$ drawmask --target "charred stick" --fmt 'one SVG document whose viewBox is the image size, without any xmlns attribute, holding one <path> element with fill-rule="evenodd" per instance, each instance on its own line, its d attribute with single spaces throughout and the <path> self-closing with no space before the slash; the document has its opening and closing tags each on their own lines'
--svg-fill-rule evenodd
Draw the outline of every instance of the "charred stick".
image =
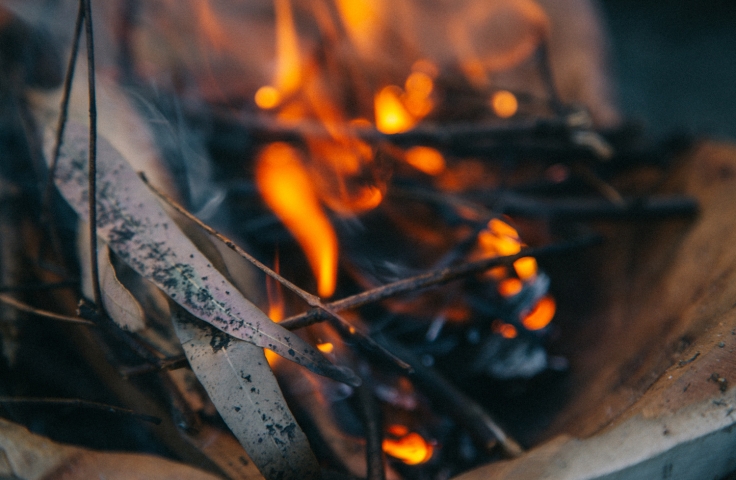
<svg viewBox="0 0 736 480">
<path fill-rule="evenodd" d="M 373 395 L 369 380 L 368 382 L 364 376 L 364 382 L 357 390 L 358 398 L 364 426 L 366 445 L 367 480 L 385 480 L 384 456 L 382 446 L 383 439 L 381 422 L 380 422 L 378 406 Z"/>
<path fill-rule="evenodd" d="M 503 454 L 508 457 L 518 457 L 523 451 L 522 447 L 502 429 L 489 414 L 479 404 L 459 390 L 450 382 L 435 370 L 425 366 L 407 349 L 397 343 L 382 337 L 378 340 L 388 349 L 412 366 L 413 372 L 410 376 L 414 383 L 437 407 L 441 408 L 454 418 L 456 422 L 464 428 L 483 449 L 490 452 L 497 444 L 501 447 Z"/>
<path fill-rule="evenodd" d="M 91 280 L 93 288 L 95 305 L 98 310 L 102 310 L 102 296 L 99 278 L 99 268 L 97 258 L 97 206 L 96 202 L 97 150 L 97 115 L 96 102 L 94 48 L 93 29 L 91 9 L 91 0 L 80 0 L 84 5 L 84 18 L 87 46 L 87 58 L 90 129 L 89 138 L 89 169 L 88 174 L 89 184 L 88 191 L 90 234 Z"/>
<path fill-rule="evenodd" d="M 57 289 L 74 288 L 78 287 L 79 283 L 78 281 L 60 281 L 62 282 L 41 283 L 33 284 L 35 283 L 28 284 L 14 285 L 0 286 L 0 293 L 11 292 L 36 291 L 56 290 Z"/>
<path fill-rule="evenodd" d="M 243 258 L 301 298 L 310 306 L 324 312 L 327 318 L 331 319 L 342 335 L 356 339 L 365 346 L 381 355 L 405 370 L 410 370 L 409 366 L 386 350 L 369 337 L 366 333 L 362 332 L 323 303 L 320 298 L 305 291 L 283 277 L 248 253 L 228 238 L 210 226 L 203 222 L 177 202 L 163 192 L 159 190 L 148 182 L 145 176 L 141 174 L 142 179 L 155 194 L 178 212 L 196 224 L 208 233 L 224 243 L 229 248 L 237 253 Z"/>
<path fill-rule="evenodd" d="M 147 363 L 139 366 L 132 367 L 128 367 L 121 369 L 121 375 L 125 378 L 129 378 L 148 373 L 169 370 L 174 370 L 185 367 L 189 365 L 188 361 L 185 355 L 178 355 L 167 359 L 163 359 L 156 362 Z"/>
<path fill-rule="evenodd" d="M 16 299 L 4 293 L 0 293 L 0 303 L 10 306 L 18 310 L 23 311 L 38 316 L 49 319 L 66 322 L 93 326 L 96 324 L 89 320 L 80 317 L 76 317 L 58 314 L 44 310 L 38 309 Z"/>
<path fill-rule="evenodd" d="M 130 409 L 115 406 L 102 403 L 78 399 L 50 398 L 22 397 L 0 397 L 0 404 L 42 405 L 63 406 L 91 409 L 104 411 L 118 415 L 129 415 L 147 422 L 157 425 L 161 424 L 161 419 L 154 416 L 138 413 Z"/>
<path fill-rule="evenodd" d="M 558 254 L 594 245 L 600 241 L 600 237 L 596 235 L 589 235 L 578 239 L 545 246 L 525 249 L 518 254 L 484 259 L 430 271 L 422 274 L 401 280 L 332 302 L 326 305 L 331 311 L 339 311 L 356 308 L 367 304 L 378 302 L 405 293 L 417 291 L 421 289 L 440 284 L 482 272 L 491 268 L 510 264 L 522 257 L 538 257 Z M 301 328 L 323 321 L 328 318 L 323 311 L 313 309 L 305 313 L 286 319 L 279 324 L 290 330 Z"/>
<path fill-rule="evenodd" d="M 604 199 L 544 199 L 510 193 L 506 193 L 496 200 L 494 205 L 498 211 L 510 215 L 519 217 L 576 220 L 619 220 L 642 219 L 662 219 L 676 217 L 690 217 L 698 213 L 698 204 L 696 200 L 682 196 L 653 196 L 642 198 L 624 198 L 622 204 L 612 203 Z"/>
</svg>

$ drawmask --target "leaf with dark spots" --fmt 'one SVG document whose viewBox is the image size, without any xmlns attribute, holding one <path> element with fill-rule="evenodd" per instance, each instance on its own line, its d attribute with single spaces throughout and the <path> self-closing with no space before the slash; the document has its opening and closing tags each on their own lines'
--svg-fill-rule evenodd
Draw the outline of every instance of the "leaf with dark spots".
<svg viewBox="0 0 736 480">
<path fill-rule="evenodd" d="M 193 370 L 204 387 L 225 422 L 243 446 L 255 464 L 267 479 L 305 480 L 319 477 L 319 467 L 304 433 L 298 426 L 287 406 L 272 371 L 265 361 L 262 349 L 247 342 L 231 338 L 227 344 L 218 343 L 222 333 L 202 322 L 191 322 L 191 315 L 179 308 L 173 308 L 174 325 Z M 246 380 L 260 387 L 250 389 L 244 388 Z M 277 428 L 281 425 L 288 425 L 288 428 Z"/>
<path fill-rule="evenodd" d="M 172 223 L 164 210 L 136 173 L 114 147 L 102 137 L 97 142 L 98 162 L 97 233 L 120 258 L 143 277 L 149 279 L 190 313 L 232 336 L 262 347 L 268 347 L 276 353 L 304 366 L 315 372 L 349 384 L 358 385 L 360 380 L 349 369 L 332 365 L 315 349 L 274 322 L 240 294 L 225 295 L 220 286 L 232 292 L 237 291 L 177 226 Z M 55 182 L 61 193 L 82 219 L 86 220 L 88 216 L 87 181 L 87 159 L 88 139 L 86 127 L 73 123 L 68 123 L 56 169 Z M 47 147 L 53 145 L 53 133 L 49 132 Z M 171 223 L 167 230 L 160 226 L 166 223 Z M 290 343 L 283 340 L 287 336 L 291 337 Z"/>
</svg>

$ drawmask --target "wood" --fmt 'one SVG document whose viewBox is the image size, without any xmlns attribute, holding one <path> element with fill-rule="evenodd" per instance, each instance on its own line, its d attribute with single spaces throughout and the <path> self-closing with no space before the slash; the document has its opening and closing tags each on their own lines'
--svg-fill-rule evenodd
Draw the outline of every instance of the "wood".
<svg viewBox="0 0 736 480">
<path fill-rule="evenodd" d="M 635 227 L 629 231 L 617 226 L 618 240 L 607 247 L 611 260 L 599 273 L 607 290 L 607 306 L 589 316 L 589 327 L 578 335 L 578 340 L 588 342 L 577 357 L 572 357 L 572 384 L 578 385 L 571 400 L 546 433 L 549 441 L 514 460 L 492 464 L 461 475 L 457 480 L 492 479 L 644 479 L 669 478 L 686 479 L 719 478 L 736 469 L 736 424 L 734 390 L 728 387 L 736 382 L 736 310 L 736 175 L 736 147 L 705 142 L 693 151 L 668 182 L 668 190 L 694 195 L 701 203 L 701 214 L 693 224 L 667 224 L 653 231 L 652 225 Z M 591 332 L 597 330 L 598 336 L 593 342 Z"/>
</svg>

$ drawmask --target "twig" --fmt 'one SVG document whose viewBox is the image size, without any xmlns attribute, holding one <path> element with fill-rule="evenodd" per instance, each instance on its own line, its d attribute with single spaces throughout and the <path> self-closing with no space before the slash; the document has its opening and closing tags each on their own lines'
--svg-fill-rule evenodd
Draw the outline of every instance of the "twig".
<svg viewBox="0 0 736 480">
<path fill-rule="evenodd" d="M 365 434 L 366 446 L 367 480 L 385 480 L 384 456 L 382 448 L 383 436 L 382 426 L 380 422 L 378 408 L 371 389 L 370 382 L 363 376 L 364 383 L 357 389 L 358 398 L 360 405 L 360 409 L 363 419 L 363 423 Z"/>
<path fill-rule="evenodd" d="M 74 288 L 78 287 L 78 281 L 60 281 L 62 282 L 42 283 L 37 283 L 14 285 L 0 286 L 0 293 L 5 292 L 37 291 L 51 290 L 69 288 Z"/>
<path fill-rule="evenodd" d="M 94 322 L 82 318 L 58 314 L 44 310 L 37 309 L 6 294 L 0 292 L 0 303 L 2 303 L 22 311 L 45 318 L 61 321 L 79 324 L 90 325 L 95 326 Z"/>
<path fill-rule="evenodd" d="M 459 390 L 454 385 L 433 369 L 426 367 L 409 351 L 402 346 L 383 337 L 378 337 L 381 344 L 412 366 L 413 372 L 410 376 L 414 380 L 414 384 L 424 392 L 430 400 L 449 414 L 487 451 L 492 450 L 498 443 L 506 457 L 518 457 L 523 451 L 522 447 L 502 429 L 495 421 L 479 404 Z"/>
<path fill-rule="evenodd" d="M 81 36 L 82 24 L 85 13 L 82 2 L 80 0 L 74 31 L 72 47 L 63 86 L 62 98 L 56 132 L 53 154 L 49 168 L 48 179 L 47 177 L 42 203 L 42 211 L 47 215 L 57 165 L 68 115 L 68 110 L 70 95 L 74 74 Z"/>
<path fill-rule="evenodd" d="M 152 415 L 141 414 L 126 408 L 113 406 L 107 404 L 79 399 L 49 398 L 23 397 L 0 397 L 0 404 L 28 404 L 43 405 L 66 406 L 99 410 L 119 415 L 129 415 L 147 422 L 157 425 L 161 424 L 161 419 Z"/>
<path fill-rule="evenodd" d="M 91 7 L 91 0 L 80 0 L 84 5 L 84 15 L 87 45 L 89 106 L 90 127 L 89 140 L 89 169 L 88 173 L 89 183 L 88 191 L 90 234 L 91 278 L 94 295 L 94 301 L 97 309 L 102 309 L 102 297 L 99 279 L 99 269 L 97 255 L 97 221 L 96 186 L 97 164 L 96 158 L 97 150 L 97 120 L 95 78 L 94 47 Z"/>
<path fill-rule="evenodd" d="M 174 370 L 188 366 L 188 361 L 185 355 L 178 355 L 167 359 L 162 359 L 156 362 L 148 363 L 139 366 L 131 367 L 126 367 L 121 369 L 121 375 L 125 378 L 129 378 L 148 373 L 166 370 Z"/>
<path fill-rule="evenodd" d="M 331 311 L 341 311 L 356 308 L 370 303 L 374 303 L 401 294 L 415 291 L 485 271 L 493 267 L 510 264 L 522 257 L 537 257 L 557 254 L 597 244 L 602 239 L 596 235 L 590 235 L 578 239 L 545 246 L 525 249 L 517 254 L 507 256 L 488 258 L 430 271 L 422 274 L 394 282 L 339 300 L 326 304 Z M 285 328 L 292 330 L 305 327 L 326 320 L 324 314 L 318 310 L 309 311 L 286 319 L 279 323 Z"/>
<path fill-rule="evenodd" d="M 274 279 L 301 298 L 310 306 L 324 312 L 325 318 L 330 319 L 342 335 L 356 339 L 365 346 L 385 357 L 403 369 L 410 370 L 409 366 L 386 350 L 367 335 L 324 304 L 318 297 L 303 290 L 277 273 L 248 253 L 228 238 L 203 222 L 173 199 L 149 183 L 145 175 L 141 174 L 141 178 L 150 189 L 154 193 L 171 207 L 197 225 L 208 233 L 224 243 L 228 247 L 270 277 Z"/>
<path fill-rule="evenodd" d="M 584 220 L 619 220 L 642 219 L 662 219 L 674 217 L 689 217 L 695 215 L 698 211 L 698 202 L 692 198 L 681 196 L 651 196 L 643 198 L 624 198 L 622 204 L 616 204 L 604 199 L 571 198 L 563 199 L 536 198 L 508 192 L 502 195 L 494 203 L 494 207 L 497 211 L 513 216 L 533 218 Z"/>
</svg>

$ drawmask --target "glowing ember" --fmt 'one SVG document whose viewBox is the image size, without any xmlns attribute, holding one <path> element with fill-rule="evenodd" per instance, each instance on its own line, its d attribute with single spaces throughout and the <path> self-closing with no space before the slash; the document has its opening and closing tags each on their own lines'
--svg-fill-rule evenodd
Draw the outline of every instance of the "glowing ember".
<svg viewBox="0 0 736 480">
<path fill-rule="evenodd" d="M 520 252 L 521 248 L 521 243 L 517 231 L 512 227 L 506 223 L 498 219 L 492 219 L 488 224 L 488 228 L 479 233 L 477 242 L 486 256 L 501 256 L 512 255 Z"/>
<path fill-rule="evenodd" d="M 336 281 L 338 246 L 335 232 L 319 203 L 318 198 L 309 177 L 300 160 L 298 151 L 287 144 L 278 142 L 267 146 L 258 156 L 256 168 L 256 183 L 265 202 L 280 219 L 300 244 L 318 281 L 318 293 L 325 298 L 334 293 Z"/>
<path fill-rule="evenodd" d="M 445 160 L 441 153 L 435 149 L 429 147 L 415 146 L 406 151 L 405 158 L 406 162 L 415 168 L 429 175 L 437 175 L 443 172 L 445 168 Z"/>
<path fill-rule="evenodd" d="M 401 99 L 403 93 L 399 87 L 393 86 L 387 86 L 380 90 L 376 95 L 374 101 L 376 128 L 383 133 L 390 134 L 404 132 L 414 127 L 416 121 L 409 111 L 405 107 Z"/>
<path fill-rule="evenodd" d="M 520 293 L 523 287 L 523 283 L 519 279 L 515 278 L 509 278 L 501 281 L 498 285 L 498 290 L 501 295 L 507 298 L 511 297 Z"/>
<path fill-rule="evenodd" d="M 532 278 L 536 275 L 538 269 L 536 260 L 532 257 L 524 257 L 519 259 L 514 262 L 514 268 L 517 274 L 521 280 L 528 280 Z"/>
<path fill-rule="evenodd" d="M 281 95 L 279 91 L 275 88 L 271 86 L 263 86 L 257 90 L 254 99 L 257 106 L 263 109 L 270 109 L 274 108 L 280 104 L 281 100 Z"/>
<path fill-rule="evenodd" d="M 556 310 L 556 304 L 553 298 L 549 296 L 544 296 L 537 304 L 522 320 L 522 324 L 529 330 L 539 330 L 546 327 L 554 317 Z"/>
<path fill-rule="evenodd" d="M 409 432 L 406 427 L 399 425 L 392 425 L 388 430 L 389 434 L 397 438 L 385 438 L 382 445 L 383 450 L 386 454 L 398 459 L 409 465 L 416 465 L 427 462 L 432 457 L 433 451 L 433 446 L 426 441 L 422 436 L 415 432 Z"/>
<path fill-rule="evenodd" d="M 334 351 L 334 345 L 329 342 L 325 342 L 327 343 L 323 343 L 317 344 L 317 348 L 322 352 L 328 354 Z"/>
<path fill-rule="evenodd" d="M 518 102 L 515 95 L 509 91 L 501 90 L 493 94 L 491 98 L 491 105 L 495 114 L 501 118 L 509 118 L 516 114 L 518 107 Z"/>
<path fill-rule="evenodd" d="M 513 325 L 503 322 L 499 320 L 495 320 L 492 324 L 491 327 L 493 331 L 499 334 L 504 338 L 508 339 L 512 339 L 517 337 L 518 333 L 517 329 Z"/>
</svg>

